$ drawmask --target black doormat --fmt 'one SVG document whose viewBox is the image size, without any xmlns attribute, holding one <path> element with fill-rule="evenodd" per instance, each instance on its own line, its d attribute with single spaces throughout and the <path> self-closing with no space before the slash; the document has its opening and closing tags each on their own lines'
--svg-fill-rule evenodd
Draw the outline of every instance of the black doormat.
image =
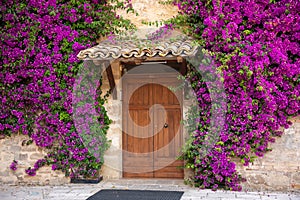
<svg viewBox="0 0 300 200">
<path fill-rule="evenodd" d="M 159 191 L 139 190 L 114 190 L 104 189 L 106 190 L 101 190 L 87 199 L 88 200 L 180 200 L 184 192 L 174 191 Z"/>
</svg>

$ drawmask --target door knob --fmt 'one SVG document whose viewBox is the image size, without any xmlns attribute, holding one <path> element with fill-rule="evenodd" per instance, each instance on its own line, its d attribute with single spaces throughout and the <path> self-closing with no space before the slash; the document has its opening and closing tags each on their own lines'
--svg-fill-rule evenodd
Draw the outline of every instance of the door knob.
<svg viewBox="0 0 300 200">
<path fill-rule="evenodd" d="M 164 128 L 168 128 L 168 124 L 166 122 L 164 125 Z"/>
</svg>

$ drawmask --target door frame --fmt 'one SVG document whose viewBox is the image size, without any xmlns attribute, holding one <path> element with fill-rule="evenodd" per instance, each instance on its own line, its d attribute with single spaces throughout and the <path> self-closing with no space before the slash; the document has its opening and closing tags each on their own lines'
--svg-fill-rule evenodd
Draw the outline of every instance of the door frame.
<svg viewBox="0 0 300 200">
<path fill-rule="evenodd" d="M 126 98 L 130 99 L 130 97 L 129 97 L 124 96 L 126 95 L 124 91 L 124 82 L 128 81 L 129 80 L 127 79 L 132 80 L 135 82 L 140 82 L 142 83 L 146 81 L 144 80 L 155 79 L 155 73 L 154 75 L 150 74 L 144 74 L 140 73 L 142 74 L 136 74 L 130 75 L 132 74 L 126 74 L 126 77 L 123 77 L 122 80 L 122 91 L 123 89 L 122 96 L 122 135 L 121 148 L 123 153 L 122 154 L 122 175 L 123 179 L 125 177 L 124 174 L 124 149 L 125 143 L 124 145 L 125 137 L 124 128 L 126 127 L 125 122 L 128 122 L 125 119 L 127 115 L 127 110 L 126 110 L 129 105 L 126 106 L 125 103 Z M 178 99 L 179 103 L 180 103 L 181 119 L 182 120 L 184 119 L 183 112 L 183 89 L 180 89 L 179 91 L 180 95 L 180 99 Z M 177 80 L 178 75 L 177 73 L 167 73 L 163 74 L 164 79 L 165 78 L 176 78 Z M 179 132 L 182 142 L 181 146 L 182 145 L 184 144 L 183 128 L 180 122 L 180 134 Z M 182 163 L 182 168 L 183 166 L 183 161 Z M 145 83 L 146 84 L 150 82 Z"/>
</svg>

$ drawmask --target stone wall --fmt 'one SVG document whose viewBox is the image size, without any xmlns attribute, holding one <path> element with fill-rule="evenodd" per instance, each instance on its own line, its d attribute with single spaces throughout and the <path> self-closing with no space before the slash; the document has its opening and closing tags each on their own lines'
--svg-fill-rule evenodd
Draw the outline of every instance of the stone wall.
<svg viewBox="0 0 300 200">
<path fill-rule="evenodd" d="M 159 0 L 131 0 L 132 6 L 135 11 L 139 15 L 135 15 L 137 14 L 131 12 L 127 13 L 123 10 L 118 10 L 117 13 L 119 15 L 126 19 L 128 19 L 139 28 L 144 28 L 148 26 L 142 23 L 145 22 L 152 22 L 166 20 L 171 18 L 177 15 L 178 13 L 178 7 L 173 5 L 165 5 L 161 4 Z M 164 0 L 162 0 L 163 3 Z"/>
<path fill-rule="evenodd" d="M 30 176 L 25 173 L 25 169 L 29 167 L 33 167 L 34 163 L 39 159 L 43 158 L 46 154 L 46 152 L 34 144 L 22 146 L 22 142 L 25 140 L 28 140 L 28 136 L 24 135 L 14 135 L 0 140 L 0 164 L 1 162 L 0 171 L 0 184 L 25 185 L 59 185 L 71 182 L 68 177 L 67 179 L 61 171 L 53 171 L 50 166 L 45 166 L 40 168 L 37 172 L 36 176 Z M 11 170 L 9 167 L 13 160 L 18 161 L 17 170 L 15 171 Z"/>
<path fill-rule="evenodd" d="M 111 144 L 110 148 L 106 152 L 104 158 L 104 165 L 102 166 L 101 173 L 104 179 L 118 179 L 122 177 L 122 118 L 122 108 L 121 93 L 122 89 L 121 80 L 121 74 L 119 62 L 113 62 L 111 65 L 113 74 L 115 79 L 116 88 L 117 94 L 117 99 L 113 99 L 111 94 L 109 97 L 108 102 L 104 105 L 107 111 L 107 113 L 112 122 L 108 131 L 107 136 L 108 140 L 111 140 Z M 106 72 L 101 74 L 103 74 L 103 82 L 102 89 L 104 92 L 108 91 L 110 87 Z"/>
<path fill-rule="evenodd" d="M 271 144 L 270 146 L 273 150 L 265 154 L 263 158 L 258 158 L 254 163 L 247 167 L 245 167 L 240 164 L 239 163 L 237 167 L 239 172 L 245 177 L 247 181 L 243 185 L 244 189 L 249 190 L 253 190 L 258 191 L 262 190 L 277 191 L 300 191 L 300 118 L 293 120 L 293 124 L 290 128 L 285 130 L 284 134 L 281 138 L 277 138 L 275 143 Z"/>
</svg>

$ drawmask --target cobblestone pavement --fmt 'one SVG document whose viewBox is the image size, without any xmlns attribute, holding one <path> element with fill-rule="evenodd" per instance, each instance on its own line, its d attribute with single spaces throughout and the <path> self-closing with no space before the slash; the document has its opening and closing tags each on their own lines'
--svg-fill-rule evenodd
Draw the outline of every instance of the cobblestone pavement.
<svg viewBox="0 0 300 200">
<path fill-rule="evenodd" d="M 62 186 L 14 186 L 0 185 L 0 200 L 40 200 L 44 199 L 51 200 L 84 200 L 95 193 L 102 189 L 121 189 L 154 190 L 185 191 L 181 199 L 182 200 L 196 200 L 200 199 L 211 200 L 300 200 L 300 193 L 291 193 L 257 192 L 241 192 L 221 191 L 201 190 L 184 185 L 181 180 L 129 180 L 123 179 L 121 180 L 113 180 L 103 181 L 98 184 L 70 184 Z"/>
</svg>

